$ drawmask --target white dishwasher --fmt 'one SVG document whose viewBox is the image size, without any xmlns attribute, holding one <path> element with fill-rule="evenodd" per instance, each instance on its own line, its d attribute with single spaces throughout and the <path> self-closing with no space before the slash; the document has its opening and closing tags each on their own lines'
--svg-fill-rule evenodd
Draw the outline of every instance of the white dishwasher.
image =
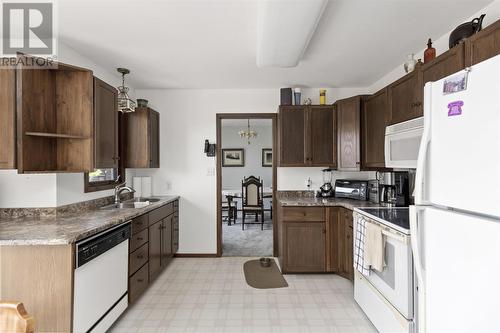
<svg viewBox="0 0 500 333">
<path fill-rule="evenodd" d="M 97 333 L 105 332 L 128 306 L 128 253 L 131 230 L 130 222 L 106 230 L 96 235 L 83 240 L 76 243 L 76 255 L 74 281 L 73 333 L 89 332 Z"/>
</svg>

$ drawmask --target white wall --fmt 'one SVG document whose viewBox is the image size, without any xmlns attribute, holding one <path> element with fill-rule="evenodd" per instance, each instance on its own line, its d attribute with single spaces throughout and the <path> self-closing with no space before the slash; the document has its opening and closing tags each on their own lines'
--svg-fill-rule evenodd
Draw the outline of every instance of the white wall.
<svg viewBox="0 0 500 333">
<path fill-rule="evenodd" d="M 238 131 L 246 128 L 246 125 L 242 126 L 224 126 L 224 119 L 221 130 L 222 149 L 231 148 L 244 148 L 244 159 L 245 163 L 244 167 L 222 167 L 222 188 L 236 189 L 241 188 L 241 182 L 243 178 L 253 175 L 262 179 L 265 187 L 272 187 L 272 167 L 262 167 L 262 148 L 272 148 L 273 141 L 272 132 L 272 120 L 268 119 L 269 126 L 251 126 L 251 129 L 258 133 L 257 138 L 251 139 L 251 144 L 248 146 L 247 141 L 238 136 Z"/>
<path fill-rule="evenodd" d="M 83 173 L 55 174 L 19 174 L 14 170 L 8 170 L 6 171 L 0 171 L 0 208 L 41 207 L 54 207 L 111 195 L 114 192 L 111 190 L 88 193 L 84 193 L 84 188 Z M 58 58 L 62 62 L 91 69 L 96 76 L 112 85 L 117 86 L 121 83 L 121 78 L 114 68 L 104 68 L 98 65 L 93 61 L 79 54 L 70 47 L 60 42 L 57 50 L 59 51 Z M 135 93 L 132 89 L 131 96 Z"/>
<path fill-rule="evenodd" d="M 152 188 L 154 194 L 176 194 L 181 196 L 180 207 L 181 226 L 180 231 L 180 253 L 216 253 L 216 195 L 215 158 L 206 157 L 203 152 L 204 140 L 208 138 L 212 144 L 216 140 L 216 113 L 276 113 L 279 103 L 279 89 L 263 89 L 227 90 L 214 89 L 188 90 L 176 89 L 174 90 L 136 90 L 136 96 L 148 99 L 152 107 L 160 112 L 160 127 L 161 152 L 159 169 L 133 170 L 137 176 L 152 176 Z M 359 93 L 360 89 L 328 89 L 327 102 L 331 103 L 336 99 Z M 318 103 L 318 89 L 303 89 L 303 98 L 311 97 L 314 103 Z M 301 178 L 311 173 L 310 168 L 296 168 L 292 173 L 292 177 Z M 293 187 L 287 183 L 288 179 L 294 184 L 295 180 L 287 177 L 288 170 L 283 170 L 281 183 L 283 187 Z"/>
</svg>

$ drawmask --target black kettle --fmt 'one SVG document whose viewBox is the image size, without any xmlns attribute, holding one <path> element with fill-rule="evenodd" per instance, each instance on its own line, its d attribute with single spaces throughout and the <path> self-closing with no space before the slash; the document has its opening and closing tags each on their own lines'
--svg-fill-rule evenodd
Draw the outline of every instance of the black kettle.
<svg viewBox="0 0 500 333">
<path fill-rule="evenodd" d="M 482 28 L 482 22 L 486 14 L 482 14 L 480 17 L 476 18 L 469 22 L 464 23 L 460 25 L 451 32 L 449 39 L 449 49 L 457 45 L 465 39 L 480 31 Z"/>
</svg>

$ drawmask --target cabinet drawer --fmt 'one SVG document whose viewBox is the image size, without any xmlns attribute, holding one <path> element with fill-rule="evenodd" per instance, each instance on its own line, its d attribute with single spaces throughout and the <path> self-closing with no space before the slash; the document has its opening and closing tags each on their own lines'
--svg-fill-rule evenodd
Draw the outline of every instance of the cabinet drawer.
<svg viewBox="0 0 500 333">
<path fill-rule="evenodd" d="M 169 203 L 169 204 L 163 206 L 150 212 L 149 215 L 149 225 L 153 225 L 153 224 L 170 215 L 174 212 L 174 208 L 173 203 Z"/>
<path fill-rule="evenodd" d="M 145 229 L 140 232 L 132 235 L 130 239 L 129 248 L 129 252 L 133 252 L 134 251 L 144 244 L 148 242 L 148 229 Z"/>
<path fill-rule="evenodd" d="M 325 221 L 325 208 L 319 207 L 285 207 L 282 211 L 282 219 L 285 221 Z"/>
<path fill-rule="evenodd" d="M 147 287 L 149 283 L 148 272 L 148 264 L 146 264 L 129 278 L 129 303 L 132 303 L 139 298 L 139 297 L 144 291 Z"/>
<path fill-rule="evenodd" d="M 132 234 L 138 233 L 148 227 L 148 214 L 144 214 L 133 219 L 132 222 Z"/>
<path fill-rule="evenodd" d="M 142 266 L 148 261 L 148 244 L 146 243 L 139 248 L 135 251 L 129 254 L 129 275 L 133 274 Z"/>
</svg>

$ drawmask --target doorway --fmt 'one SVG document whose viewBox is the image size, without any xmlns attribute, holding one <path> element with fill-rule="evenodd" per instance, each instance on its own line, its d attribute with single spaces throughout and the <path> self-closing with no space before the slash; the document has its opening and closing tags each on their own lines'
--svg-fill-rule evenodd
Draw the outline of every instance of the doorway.
<svg viewBox="0 0 500 333">
<path fill-rule="evenodd" d="M 276 163 L 277 135 L 277 113 L 239 113 L 237 114 L 217 114 L 216 118 L 217 138 L 216 155 L 217 171 L 217 256 L 277 256 L 278 252 L 277 247 L 276 199 L 277 175 Z M 258 200 L 257 208 L 251 206 L 254 195 Z M 254 188 L 258 193 L 254 194 Z M 245 221 L 243 226 L 243 217 Z"/>
</svg>

